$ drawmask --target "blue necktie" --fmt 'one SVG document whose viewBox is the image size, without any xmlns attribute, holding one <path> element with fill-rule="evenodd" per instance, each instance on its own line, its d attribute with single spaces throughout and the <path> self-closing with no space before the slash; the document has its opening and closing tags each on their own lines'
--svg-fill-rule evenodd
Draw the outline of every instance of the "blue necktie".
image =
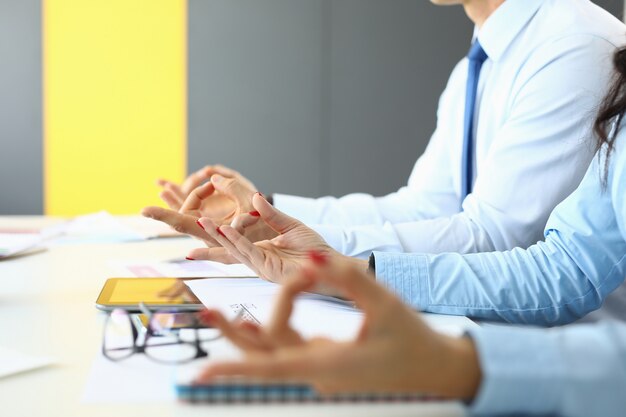
<svg viewBox="0 0 626 417">
<path fill-rule="evenodd" d="M 468 75 L 466 89 L 466 94 L 464 120 L 464 135 L 462 159 L 461 204 L 466 196 L 472 192 L 473 180 L 474 142 L 473 144 L 474 119 L 477 89 L 479 76 L 481 68 L 484 62 L 488 57 L 477 39 L 472 45 L 468 54 Z"/>
</svg>

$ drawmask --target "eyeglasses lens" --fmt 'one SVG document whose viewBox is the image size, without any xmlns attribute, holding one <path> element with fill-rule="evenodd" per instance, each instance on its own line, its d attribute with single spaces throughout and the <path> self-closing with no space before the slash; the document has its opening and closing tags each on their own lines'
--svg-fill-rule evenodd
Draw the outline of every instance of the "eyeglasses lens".
<svg viewBox="0 0 626 417">
<path fill-rule="evenodd" d="M 180 330 L 176 329 L 175 315 L 170 313 L 155 313 L 152 317 L 150 325 L 153 334 L 146 340 L 145 347 L 145 353 L 157 361 L 169 363 L 182 362 L 195 358 L 197 351 L 195 343 L 195 338 L 180 338 Z"/>
<path fill-rule="evenodd" d="M 104 354 L 112 360 L 118 360 L 123 359 L 133 354 L 134 336 L 132 326 L 133 326 L 127 312 L 123 310 L 114 310 L 108 318 L 105 325 L 104 340 Z"/>
</svg>

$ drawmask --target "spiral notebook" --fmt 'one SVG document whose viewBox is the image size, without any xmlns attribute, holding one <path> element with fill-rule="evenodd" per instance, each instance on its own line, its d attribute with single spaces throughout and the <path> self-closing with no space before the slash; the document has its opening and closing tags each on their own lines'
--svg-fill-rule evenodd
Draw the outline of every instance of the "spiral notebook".
<svg viewBox="0 0 626 417">
<path fill-rule="evenodd" d="M 438 400 L 438 398 L 422 394 L 412 393 L 387 394 L 355 393 L 324 395 L 319 394 L 309 385 L 300 383 L 280 382 L 267 382 L 242 379 L 224 379 L 208 384 L 176 384 L 176 392 L 178 400 L 188 403 L 209 403 L 226 404 L 231 403 L 235 404 L 250 403 L 285 403 L 326 402 L 337 403 L 346 402 L 350 403 L 361 402 L 421 402 Z"/>
</svg>

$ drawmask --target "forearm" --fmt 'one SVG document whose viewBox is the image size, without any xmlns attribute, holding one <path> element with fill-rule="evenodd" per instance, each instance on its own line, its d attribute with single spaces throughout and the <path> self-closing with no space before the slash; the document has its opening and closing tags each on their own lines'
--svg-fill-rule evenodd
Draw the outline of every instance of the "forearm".
<svg viewBox="0 0 626 417">
<path fill-rule="evenodd" d="M 550 330 L 540 329 L 491 327 L 472 330 L 470 334 L 476 346 L 482 371 L 482 382 L 476 397 L 469 410 L 473 415 L 526 414 L 557 415 L 569 417 L 606 416 L 622 416 L 626 405 L 626 325 L 614 323 L 591 326 L 573 326 Z"/>
<path fill-rule="evenodd" d="M 376 197 L 363 193 L 357 193 L 349 194 L 339 198 L 329 196 L 318 198 L 310 198 L 280 194 L 276 194 L 272 196 L 275 207 L 289 215 L 298 219 L 309 225 L 331 225 L 343 227 L 366 225 L 382 225 L 386 222 L 393 223 L 407 222 L 450 215 L 458 211 L 458 199 L 449 192 L 418 192 L 407 187 L 403 187 L 397 191 L 382 197 Z"/>
<path fill-rule="evenodd" d="M 465 337 L 460 338 L 441 335 L 437 335 L 438 342 L 437 350 L 432 353 L 434 357 L 428 358 L 429 362 L 436 359 L 439 369 L 424 381 L 424 391 L 445 398 L 471 400 L 476 396 L 482 380 L 482 374 L 476 345 L 472 339 Z M 424 358 L 419 358 L 413 361 L 414 366 L 422 367 Z M 417 370 L 415 374 L 421 374 Z"/>
<path fill-rule="evenodd" d="M 376 204 L 376 200 L 373 196 L 366 194 L 350 194 L 341 198 L 330 197 L 312 198 L 280 194 L 273 194 L 273 206 L 290 216 L 294 217 L 308 225 L 324 225 L 349 226 L 363 224 L 381 224 L 383 219 Z"/>
<path fill-rule="evenodd" d="M 330 225 L 316 225 L 310 226 L 331 246 L 341 253 L 350 256 L 365 258 L 373 251 L 390 252 L 425 253 L 443 253 L 447 252 L 464 253 L 472 253 L 490 251 L 495 250 L 488 231 L 479 224 L 471 219 L 464 212 L 453 216 L 407 223 L 392 224 L 388 222 L 381 225 L 368 225 L 348 227 L 341 227 Z"/>
<path fill-rule="evenodd" d="M 436 256 L 413 254 L 392 254 L 375 252 L 377 277 L 402 297 L 404 301 L 416 308 L 435 313 L 464 315 L 489 320 L 500 320 L 515 323 L 550 325 L 572 322 L 600 306 L 605 296 L 623 281 L 623 276 L 611 275 L 595 281 L 584 275 L 570 255 L 554 242 L 536 244 L 528 250 L 516 249 L 512 251 L 468 255 L 446 254 Z"/>
</svg>

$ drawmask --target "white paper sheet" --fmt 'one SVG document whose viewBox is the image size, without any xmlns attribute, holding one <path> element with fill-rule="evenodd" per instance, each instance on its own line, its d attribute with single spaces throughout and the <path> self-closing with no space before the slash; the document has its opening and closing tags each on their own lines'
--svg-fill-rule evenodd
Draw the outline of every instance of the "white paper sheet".
<svg viewBox="0 0 626 417">
<path fill-rule="evenodd" d="M 140 241 L 160 237 L 184 236 L 175 232 L 164 223 L 139 216 L 114 216 L 105 211 L 76 217 L 68 221 L 46 228 L 42 232 L 55 234 L 60 236 L 52 241 L 51 245 L 122 242 L 133 241 Z"/>
<path fill-rule="evenodd" d="M 9 349 L 0 347 L 0 378 L 8 377 L 8 376 L 48 366 L 52 364 L 53 360 L 47 357 L 43 357 L 33 356 Z"/>
<path fill-rule="evenodd" d="M 113 362 L 104 357 L 101 353 L 97 354 L 88 377 L 82 399 L 83 403 L 105 403 L 109 404 L 130 403 L 171 403 L 176 401 L 175 384 L 182 381 L 189 382 L 212 360 L 226 360 L 239 358 L 241 354 L 225 339 L 219 339 L 208 344 L 209 358 L 198 360 L 182 365 L 168 365 L 155 362 L 142 354 L 136 354 L 131 357 L 118 362 Z"/>
<path fill-rule="evenodd" d="M 138 215 L 133 216 L 114 216 L 122 226 L 137 233 L 145 239 L 163 238 L 172 237 L 181 237 L 185 235 L 175 231 L 168 225 L 162 222 L 149 218 Z"/>
<path fill-rule="evenodd" d="M 267 322 L 271 316 L 274 300 L 280 286 L 257 278 L 247 279 L 216 279 L 187 281 L 186 284 L 205 306 L 219 309 L 228 317 L 233 318 L 242 307 L 259 322 L 263 324 Z M 325 336 L 341 340 L 352 339 L 357 333 L 362 321 L 362 313 L 348 304 L 331 297 L 307 293 L 300 296 L 296 301 L 291 324 L 306 337 L 317 336 Z M 451 316 L 432 314 L 422 314 L 423 318 L 436 330 L 452 335 L 461 335 L 466 329 L 477 326 L 473 321 L 461 316 Z"/>
<path fill-rule="evenodd" d="M 221 263 L 209 261 L 192 261 L 180 260 L 165 262 L 160 262 L 152 260 L 134 260 L 125 262 L 115 261 L 108 262 L 116 277 L 161 277 L 184 278 L 223 277 L 256 277 L 255 273 L 243 264 L 226 265 Z"/>
<path fill-rule="evenodd" d="M 26 252 L 40 245 L 43 241 L 42 236 L 38 233 L 0 233 L 0 259 L 18 255 Z"/>
<path fill-rule="evenodd" d="M 176 399 L 173 387 L 175 382 L 176 370 L 174 366 L 155 363 L 143 355 L 139 354 L 119 362 L 113 362 L 98 354 L 95 359 L 84 389 L 82 401 L 86 403 L 125 403 L 172 402 Z"/>
</svg>

